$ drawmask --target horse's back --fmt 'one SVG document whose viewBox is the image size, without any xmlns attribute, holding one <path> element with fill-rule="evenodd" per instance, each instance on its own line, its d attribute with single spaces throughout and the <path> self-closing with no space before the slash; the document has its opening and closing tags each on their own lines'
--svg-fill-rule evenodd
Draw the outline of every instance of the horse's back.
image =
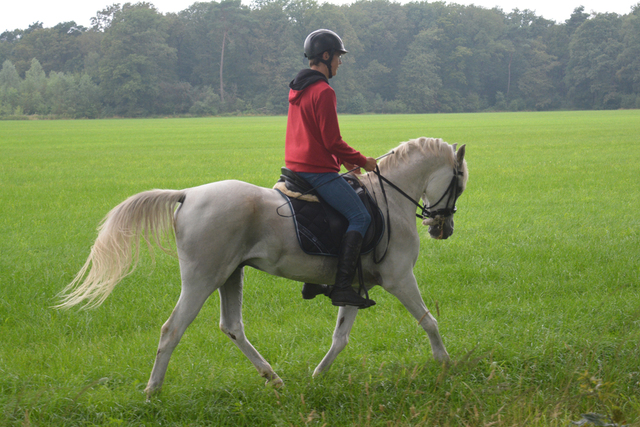
<svg viewBox="0 0 640 427">
<path fill-rule="evenodd" d="M 176 225 L 179 226 L 188 223 L 197 222 L 204 226 L 214 221 L 220 225 L 236 223 L 240 220 L 244 220 L 258 212 L 264 211 L 265 206 L 272 205 L 284 201 L 276 191 L 264 188 L 245 182 L 234 180 L 225 180 L 191 188 L 187 190 L 184 202 L 176 213 Z"/>
<path fill-rule="evenodd" d="M 335 259 L 308 255 L 301 250 L 295 231 L 295 227 L 289 205 L 278 191 L 257 186 L 239 181 L 220 181 L 187 190 L 183 205 L 177 210 L 175 225 L 179 257 L 186 264 L 193 262 L 210 265 L 206 270 L 229 266 L 249 265 L 274 275 L 300 280 L 315 279 L 330 280 L 335 270 Z"/>
<path fill-rule="evenodd" d="M 263 234 L 277 224 L 276 228 L 287 222 L 286 217 L 290 216 L 287 203 L 278 192 L 241 181 L 227 180 L 212 183 L 188 189 L 184 201 L 175 214 L 175 226 L 178 249 L 184 251 L 191 249 L 200 252 L 205 244 L 209 249 L 215 246 L 226 252 L 238 245 L 247 246 L 253 240 L 264 238 Z M 281 210 L 284 217 L 278 215 L 277 211 L 282 204 Z M 266 227 L 268 221 L 271 227 Z"/>
</svg>

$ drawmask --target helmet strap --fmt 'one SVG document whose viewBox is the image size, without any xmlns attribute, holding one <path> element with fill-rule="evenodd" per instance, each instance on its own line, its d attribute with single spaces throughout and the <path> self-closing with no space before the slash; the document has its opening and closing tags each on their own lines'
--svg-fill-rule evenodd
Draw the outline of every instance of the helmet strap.
<svg viewBox="0 0 640 427">
<path fill-rule="evenodd" d="M 335 51 L 331 50 L 330 53 L 329 59 L 327 60 L 321 59 L 320 61 L 326 65 L 328 69 L 329 75 L 328 77 L 329 79 L 333 77 L 332 68 L 331 64 L 335 53 Z"/>
</svg>

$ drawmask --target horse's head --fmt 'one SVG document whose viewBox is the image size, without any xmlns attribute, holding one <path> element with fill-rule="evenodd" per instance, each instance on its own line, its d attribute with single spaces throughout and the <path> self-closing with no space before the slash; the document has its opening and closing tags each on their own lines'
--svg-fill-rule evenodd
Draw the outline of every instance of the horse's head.
<svg viewBox="0 0 640 427">
<path fill-rule="evenodd" d="M 422 223 L 430 228 L 428 230 L 431 237 L 435 239 L 446 239 L 452 235 L 454 230 L 454 224 L 453 215 L 456 211 L 456 201 L 465 189 L 468 175 L 466 164 L 464 160 L 465 148 L 463 144 L 456 153 L 456 143 L 452 147 L 455 156 L 453 168 L 449 163 L 442 167 L 432 174 L 427 185 L 423 199 L 428 207 L 424 212 L 426 217 Z"/>
</svg>

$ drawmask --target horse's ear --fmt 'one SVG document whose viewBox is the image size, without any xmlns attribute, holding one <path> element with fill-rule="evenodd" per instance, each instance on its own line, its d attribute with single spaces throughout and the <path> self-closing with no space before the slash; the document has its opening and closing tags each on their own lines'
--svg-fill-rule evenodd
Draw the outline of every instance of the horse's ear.
<svg viewBox="0 0 640 427">
<path fill-rule="evenodd" d="M 462 165 L 464 159 L 465 151 L 466 144 L 463 144 L 458 150 L 456 154 L 457 162 L 458 165 Z"/>
</svg>

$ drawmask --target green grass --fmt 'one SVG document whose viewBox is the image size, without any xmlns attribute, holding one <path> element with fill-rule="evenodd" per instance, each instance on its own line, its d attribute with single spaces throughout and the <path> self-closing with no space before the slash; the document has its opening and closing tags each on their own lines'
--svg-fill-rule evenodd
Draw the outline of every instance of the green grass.
<svg viewBox="0 0 640 427">
<path fill-rule="evenodd" d="M 423 227 L 421 254 L 415 271 L 424 299 L 438 319 L 442 336 L 455 363 L 447 370 L 432 361 L 427 337 L 397 300 L 377 288 L 371 293 L 378 305 L 359 314 L 349 344 L 326 375 L 312 380 L 311 372 L 329 348 L 336 311 L 326 300 L 302 301 L 299 284 L 247 269 L 244 309 L 247 336 L 285 381 L 284 389 L 268 388 L 247 359 L 218 329 L 218 298 L 214 294 L 187 332 L 171 360 L 161 396 L 147 403 L 143 391 L 152 367 L 161 325 L 171 312 L 181 290 L 176 259 L 159 255 L 154 266 L 147 258 L 135 274 L 125 279 L 100 308 L 89 312 L 52 310 L 58 292 L 70 281 L 88 256 L 98 222 L 111 208 L 132 194 L 152 188 L 183 188 L 232 177 L 270 188 L 283 165 L 285 117 L 77 121 L 0 121 L 0 231 L 0 425 L 269 425 L 475 426 L 488 425 L 566 426 L 590 411 L 609 416 L 618 424 L 640 426 L 640 253 L 639 237 L 640 111 L 621 111 L 340 117 L 344 139 L 368 155 L 379 156 L 402 141 L 420 136 L 441 137 L 451 143 L 466 143 L 470 177 L 468 188 L 459 201 L 455 235 L 447 241 L 431 241 Z"/>
</svg>

